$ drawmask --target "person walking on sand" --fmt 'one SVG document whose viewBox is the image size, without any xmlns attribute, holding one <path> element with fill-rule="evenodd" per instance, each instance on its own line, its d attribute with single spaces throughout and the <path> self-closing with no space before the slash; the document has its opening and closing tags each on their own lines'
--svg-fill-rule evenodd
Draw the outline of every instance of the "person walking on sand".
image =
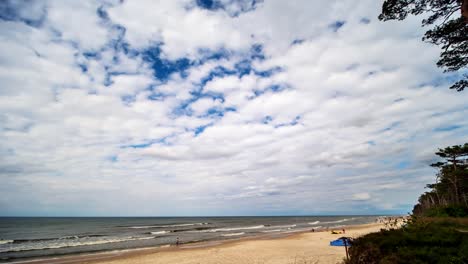
<svg viewBox="0 0 468 264">
<path fill-rule="evenodd" d="M 177 237 L 176 242 L 176 246 L 179 246 L 180 242 L 179 241 L 179 237 Z"/>
</svg>

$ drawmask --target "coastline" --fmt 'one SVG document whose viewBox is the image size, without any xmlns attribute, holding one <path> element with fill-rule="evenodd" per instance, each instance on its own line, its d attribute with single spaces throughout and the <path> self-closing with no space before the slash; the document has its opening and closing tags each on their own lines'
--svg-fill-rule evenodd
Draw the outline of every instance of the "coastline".
<svg viewBox="0 0 468 264">
<path fill-rule="evenodd" d="M 329 231 L 320 231 L 314 232 L 304 231 L 290 233 L 258 235 L 250 237 L 235 239 L 184 244 L 180 246 L 174 246 L 152 247 L 78 254 L 35 259 L 14 260 L 8 263 L 17 263 L 42 264 L 49 263 L 53 264 L 62 263 L 72 264 L 77 263 L 104 264 L 154 263 L 184 263 L 188 264 L 205 263 L 253 263 L 257 264 L 264 263 L 316 263 L 339 263 L 345 256 L 344 247 L 335 247 L 329 246 L 329 242 L 342 236 L 344 234 L 333 234 Z M 385 226 L 381 223 L 344 226 L 346 232 L 344 236 L 357 237 L 369 233 L 378 231 Z"/>
</svg>

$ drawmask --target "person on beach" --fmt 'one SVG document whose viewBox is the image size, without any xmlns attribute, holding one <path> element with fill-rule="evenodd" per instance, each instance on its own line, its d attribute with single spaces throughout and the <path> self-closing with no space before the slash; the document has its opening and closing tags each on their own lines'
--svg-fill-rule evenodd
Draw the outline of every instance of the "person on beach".
<svg viewBox="0 0 468 264">
<path fill-rule="evenodd" d="M 179 243 L 179 237 L 177 237 L 176 242 L 176 246 L 179 246 L 180 241 Z"/>
<path fill-rule="evenodd" d="M 342 232 L 344 235 L 345 233 L 345 229 L 343 227 Z"/>
</svg>

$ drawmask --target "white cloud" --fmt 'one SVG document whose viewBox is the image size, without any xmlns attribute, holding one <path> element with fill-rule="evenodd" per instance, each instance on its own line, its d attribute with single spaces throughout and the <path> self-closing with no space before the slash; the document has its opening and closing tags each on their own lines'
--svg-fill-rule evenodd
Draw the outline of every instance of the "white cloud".
<svg viewBox="0 0 468 264">
<path fill-rule="evenodd" d="M 141 75 L 116 75 L 111 78 L 112 84 L 108 87 L 102 87 L 100 92 L 105 93 L 111 93 L 121 95 L 132 95 L 148 87 L 154 80 L 149 76 Z"/>
<path fill-rule="evenodd" d="M 208 98 L 203 98 L 199 99 L 190 105 L 190 108 L 194 111 L 197 116 L 202 115 L 206 113 L 209 109 L 215 108 L 221 106 L 222 104 L 219 100 Z"/>
<path fill-rule="evenodd" d="M 223 47 L 232 49 L 247 48 L 251 40 L 243 36 L 241 32 L 237 31 L 233 19 L 224 13 L 215 13 L 198 8 L 188 9 L 190 1 L 149 1 L 142 0 L 138 1 L 127 1 L 110 9 L 109 14 L 112 20 L 120 24 L 126 28 L 128 32 L 127 37 L 131 45 L 137 48 L 143 48 L 153 43 L 164 42 L 162 49 L 166 56 L 173 59 L 184 56 L 188 56 L 193 57 L 197 52 L 197 48 L 206 48 L 215 50 Z M 134 19 L 137 15 L 139 19 Z"/>
<path fill-rule="evenodd" d="M 89 0 L 76 2 L 66 2 L 58 0 L 47 1 L 47 22 L 51 28 L 58 30 L 61 39 L 76 42 L 80 48 L 87 50 L 96 50 L 101 48 L 107 41 L 108 30 L 100 23 L 100 19 L 97 15 L 97 10 L 100 6 L 98 2 Z"/>
<path fill-rule="evenodd" d="M 380 4 L 374 1 L 329 1 L 325 4 L 317 1 L 264 1 L 245 14 L 237 12 L 249 9 L 241 3 L 229 5 L 226 10 L 210 11 L 194 7 L 194 1 L 126 1 L 122 3 L 82 2 L 66 5 L 58 1 L 46 1 L 30 6 L 15 6 L 22 18 L 45 20 L 34 27 L 19 20 L 0 22 L 0 64 L 0 149 L 1 211 L 5 214 L 60 214 L 73 208 L 75 214 L 119 214 L 122 207 L 128 208 L 128 214 L 138 215 L 237 214 L 294 212 L 300 214 L 329 213 L 370 213 L 389 210 L 406 212 L 435 172 L 428 166 L 436 148 L 465 142 L 468 129 L 466 94 L 450 91 L 435 63 L 439 50 L 420 41 L 421 31 L 417 18 L 398 23 L 377 21 Z M 249 59 L 252 44 L 261 44 L 265 59 L 255 59 L 250 66 L 255 69 L 242 75 L 229 73 L 238 72 L 239 63 Z M 173 60 L 188 56 L 192 63 L 183 75 L 176 73 L 168 76 L 168 80 L 158 80 L 155 76 L 171 69 Z M 141 51 L 156 44 L 160 45 L 163 67 L 144 60 Z M 205 60 L 207 52 L 223 48 L 224 58 Z M 124 43 L 118 41 L 115 25 L 125 27 Z M 102 5 L 109 15 L 109 22 L 98 17 L 97 9 Z M 339 20 L 346 22 L 336 33 L 329 25 Z M 279 69 L 273 75 L 258 72 Z M 372 21 L 368 24 L 358 22 L 365 17 Z M 373 211 L 364 211 L 362 203 L 371 207 Z M 211 108 L 219 114 L 205 115 Z M 458 129 L 443 129 L 456 124 Z M 408 166 L 398 166 L 404 160 Z"/>
</svg>

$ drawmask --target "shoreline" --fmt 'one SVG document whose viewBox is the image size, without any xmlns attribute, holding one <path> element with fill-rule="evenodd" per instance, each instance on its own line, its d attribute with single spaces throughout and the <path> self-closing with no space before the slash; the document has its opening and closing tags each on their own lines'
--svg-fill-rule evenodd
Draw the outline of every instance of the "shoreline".
<svg viewBox="0 0 468 264">
<path fill-rule="evenodd" d="M 161 255 L 170 256 L 168 257 L 185 254 L 213 251 L 217 251 L 228 248 L 241 247 L 246 244 L 256 244 L 266 242 L 281 243 L 285 241 L 294 241 L 303 240 L 305 237 L 318 238 L 322 241 L 324 237 L 331 238 L 338 238 L 344 234 L 331 234 L 331 230 L 321 230 L 314 232 L 309 229 L 295 232 L 271 234 L 262 234 L 234 239 L 211 241 L 207 241 L 184 244 L 178 246 L 172 245 L 168 245 L 156 247 L 148 247 L 96 252 L 54 256 L 28 259 L 13 259 L 4 263 L 15 263 L 42 264 L 49 263 L 53 264 L 62 263 L 72 264 L 77 263 L 88 263 L 92 264 L 111 263 L 157 263 L 152 261 L 157 254 L 156 259 L 161 260 Z M 378 231 L 385 226 L 381 223 L 370 223 L 366 224 L 345 226 L 334 229 L 339 231 L 342 227 L 347 231 L 343 236 L 350 236 L 354 237 L 369 233 L 372 231 Z M 175 262 L 160 262 L 163 263 L 180 263 L 180 260 Z M 327 247 L 329 241 L 323 241 L 325 244 Z M 340 247 L 329 247 L 333 250 Z M 199 263 L 190 261 L 185 263 Z M 313 254 L 309 257 L 314 258 Z"/>
</svg>

